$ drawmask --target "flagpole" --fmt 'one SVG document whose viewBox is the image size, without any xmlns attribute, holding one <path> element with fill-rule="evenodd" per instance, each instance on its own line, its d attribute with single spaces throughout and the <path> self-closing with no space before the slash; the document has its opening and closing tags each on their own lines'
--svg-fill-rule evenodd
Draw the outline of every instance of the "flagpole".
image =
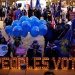
<svg viewBox="0 0 75 75">
<path fill-rule="evenodd" d="M 32 8 L 33 7 L 33 3 L 32 2 L 33 0 L 30 0 L 30 8 Z"/>
<path fill-rule="evenodd" d="M 59 10 L 58 8 L 59 14 L 60 16 L 61 8 L 61 0 L 60 0 L 59 5 Z"/>
<path fill-rule="evenodd" d="M 6 9 L 8 6 L 8 0 L 6 0 Z"/>
</svg>

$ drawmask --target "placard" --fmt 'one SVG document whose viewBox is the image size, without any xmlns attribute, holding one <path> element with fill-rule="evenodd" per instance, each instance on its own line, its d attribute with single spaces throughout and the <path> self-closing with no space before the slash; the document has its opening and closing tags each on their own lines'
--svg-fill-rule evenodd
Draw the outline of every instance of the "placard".
<svg viewBox="0 0 75 75">
<path fill-rule="evenodd" d="M 26 55 L 26 48 L 22 47 L 18 47 L 16 50 L 16 55 L 20 55 L 18 56 L 22 55 Z"/>
<path fill-rule="evenodd" d="M 71 20 L 75 18 L 75 12 L 70 12 L 69 15 L 69 19 Z"/>
<path fill-rule="evenodd" d="M 8 46 L 3 44 L 1 44 L 0 47 L 0 56 L 4 56 L 8 51 Z"/>
</svg>

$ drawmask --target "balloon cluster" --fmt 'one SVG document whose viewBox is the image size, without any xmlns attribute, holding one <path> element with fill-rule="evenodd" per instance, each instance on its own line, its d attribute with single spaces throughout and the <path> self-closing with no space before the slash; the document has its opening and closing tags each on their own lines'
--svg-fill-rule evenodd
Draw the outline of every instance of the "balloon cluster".
<svg viewBox="0 0 75 75">
<path fill-rule="evenodd" d="M 39 35 L 43 36 L 44 35 L 48 32 L 47 31 L 46 21 L 42 19 L 40 20 L 36 17 L 35 16 L 31 16 L 30 18 L 26 16 L 23 16 L 19 19 L 21 20 L 15 20 L 13 21 L 11 26 L 6 26 L 5 31 L 7 34 L 12 35 L 16 37 L 23 36 L 21 37 L 26 37 L 28 35 L 28 31 L 32 37 L 37 37 Z"/>
</svg>

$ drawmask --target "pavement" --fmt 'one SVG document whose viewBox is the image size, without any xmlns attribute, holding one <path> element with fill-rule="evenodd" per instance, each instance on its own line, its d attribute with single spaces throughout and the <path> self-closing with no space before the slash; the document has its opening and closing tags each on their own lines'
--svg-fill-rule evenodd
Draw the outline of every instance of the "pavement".
<svg viewBox="0 0 75 75">
<path fill-rule="evenodd" d="M 26 70 L 26 73 L 25 70 L 0 70 L 0 75 L 44 75 L 45 72 L 48 71 L 52 72 L 56 75 L 75 75 L 75 70 Z"/>
</svg>

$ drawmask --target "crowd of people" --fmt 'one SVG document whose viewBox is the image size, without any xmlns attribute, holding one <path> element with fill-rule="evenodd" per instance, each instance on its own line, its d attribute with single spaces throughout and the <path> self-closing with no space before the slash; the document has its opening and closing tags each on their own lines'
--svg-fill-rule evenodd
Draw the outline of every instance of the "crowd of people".
<svg viewBox="0 0 75 75">
<path fill-rule="evenodd" d="M 6 41 L 5 37 L 1 35 L 3 34 L 0 32 L 0 44 L 4 44 L 8 45 L 8 52 L 3 56 L 10 57 L 26 57 L 26 56 L 31 58 L 34 57 L 41 57 L 43 56 L 53 58 L 51 57 L 56 57 L 56 58 L 60 56 L 59 53 L 60 55 L 59 47 L 60 45 L 63 45 L 63 42 L 62 44 L 58 42 L 66 35 L 66 34 L 70 28 L 70 25 L 68 24 L 66 24 L 66 20 L 67 18 L 69 22 L 70 21 L 69 17 L 69 13 L 73 11 L 70 7 L 67 9 L 67 13 L 65 15 L 65 13 L 62 9 L 59 15 L 59 11 L 57 10 L 58 9 L 54 10 L 54 5 L 50 7 L 46 6 L 45 10 L 44 8 L 43 11 L 39 8 L 34 8 L 36 9 L 29 8 L 27 12 L 25 9 L 21 10 L 19 9 L 17 5 L 15 6 L 10 8 L 9 6 L 7 9 L 7 14 L 5 14 L 5 18 L 3 22 L 4 22 L 4 30 L 5 28 L 5 27 L 12 24 L 13 20 L 19 20 L 21 16 L 25 16 L 23 15 L 30 17 L 34 15 L 35 16 L 39 19 L 40 19 L 40 17 L 43 17 L 45 21 L 46 20 L 47 23 L 46 24 L 48 29 L 47 33 L 43 36 L 44 38 L 44 55 L 42 49 L 42 48 L 39 43 L 38 40 L 34 40 L 30 46 L 27 51 L 27 54 L 25 55 L 16 55 L 16 48 L 18 47 L 22 47 L 23 42 L 22 41 L 21 37 L 16 37 L 15 36 L 14 41 L 12 44 L 10 41 Z M 55 25 L 56 24 L 54 28 L 52 26 L 52 20 L 54 16 Z M 73 45 L 74 47 L 75 41 L 72 41 L 74 42 L 70 42 L 74 44 L 71 44 L 67 47 L 71 48 Z M 69 57 L 70 50 L 67 49 L 67 57 Z M 71 56 L 75 56 L 74 54 Z M 56 7 L 58 6 L 57 4 Z M 0 11 L 2 11 L 1 9 Z M 59 46 L 58 45 L 59 43 Z"/>
</svg>

